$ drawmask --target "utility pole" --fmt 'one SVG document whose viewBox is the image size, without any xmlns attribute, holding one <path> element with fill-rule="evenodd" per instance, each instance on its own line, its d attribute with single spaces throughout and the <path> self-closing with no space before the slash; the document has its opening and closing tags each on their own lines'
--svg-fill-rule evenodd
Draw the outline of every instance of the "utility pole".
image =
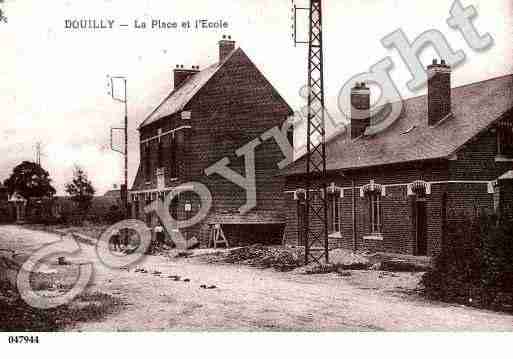
<svg viewBox="0 0 513 359">
<path fill-rule="evenodd" d="M 323 256 L 327 264 L 329 260 L 328 225 L 328 207 L 326 173 L 325 123 L 323 53 L 322 0 L 310 0 L 310 6 L 306 8 L 297 7 L 292 0 L 293 10 L 293 35 L 294 45 L 301 44 L 308 44 L 308 112 L 306 140 L 307 144 L 306 165 L 306 217 L 303 230 L 305 235 L 305 260 L 307 264 L 313 261 L 320 263 Z M 308 11 L 309 27 L 309 37 L 308 41 L 297 40 L 297 14 L 301 11 Z"/>
<path fill-rule="evenodd" d="M 36 164 L 39 166 L 41 166 L 41 144 L 42 143 L 38 142 L 36 144 Z"/>
<path fill-rule="evenodd" d="M 42 150 L 42 142 L 37 142 L 35 146 L 35 160 L 36 164 L 40 166 L 41 168 L 41 159 L 43 155 Z"/>
<path fill-rule="evenodd" d="M 110 94 L 113 100 L 124 104 L 124 127 L 114 127 L 110 129 L 110 140 L 111 150 L 120 153 L 124 156 L 124 183 L 121 187 L 121 199 L 123 203 L 125 215 L 125 218 L 129 219 L 128 192 L 128 115 L 127 92 L 127 78 L 123 76 L 111 76 L 107 76 L 110 80 Z M 123 150 L 116 149 L 113 142 L 113 135 L 115 131 L 123 131 L 124 135 L 124 146 Z M 124 89 L 123 97 L 116 97 L 114 87 L 116 79 L 123 81 Z"/>
</svg>

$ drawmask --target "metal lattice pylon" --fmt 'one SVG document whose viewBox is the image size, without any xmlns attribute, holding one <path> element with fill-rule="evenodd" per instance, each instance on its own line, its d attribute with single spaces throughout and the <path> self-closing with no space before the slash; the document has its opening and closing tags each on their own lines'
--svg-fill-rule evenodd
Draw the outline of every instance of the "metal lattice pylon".
<svg viewBox="0 0 513 359">
<path fill-rule="evenodd" d="M 329 259 L 328 236 L 328 213 L 326 171 L 325 121 L 324 98 L 323 46 L 322 19 L 322 0 L 311 0 L 309 10 L 309 39 L 307 43 L 309 48 L 308 61 L 308 111 L 307 134 L 307 152 L 306 191 L 305 198 L 306 202 L 304 227 L 305 251 L 305 257 L 307 264 L 313 261 L 318 262 L 324 257 L 327 263 Z M 294 25 L 296 21 L 297 10 L 307 10 L 303 8 L 298 8 L 294 7 Z M 293 36 L 296 43 L 305 43 L 297 41 L 295 27 Z"/>
</svg>

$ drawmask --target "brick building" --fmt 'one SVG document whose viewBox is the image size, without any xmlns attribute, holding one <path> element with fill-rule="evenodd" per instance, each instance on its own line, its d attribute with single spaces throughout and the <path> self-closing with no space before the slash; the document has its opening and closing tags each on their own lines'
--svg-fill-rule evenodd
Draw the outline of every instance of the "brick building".
<svg viewBox="0 0 513 359">
<path fill-rule="evenodd" d="M 507 208 L 511 195 L 508 190 L 513 164 L 513 76 L 510 75 L 451 89 L 451 69 L 442 61 L 441 65 L 435 61 L 429 67 L 428 95 L 404 100 L 402 116 L 386 130 L 374 135 L 366 135 L 366 128 L 384 114 L 385 108 L 371 115 L 369 110 L 370 90 L 364 83 L 356 84 L 351 93 L 351 101 L 356 111 L 367 111 L 368 116 L 353 116 L 350 131 L 345 131 L 327 142 L 327 164 L 330 187 L 328 193 L 330 246 L 418 255 L 434 255 L 439 251 L 446 233 L 447 223 Z M 287 214 L 287 224 L 284 238 L 287 245 L 303 245 L 301 226 L 304 219 L 304 183 L 305 161 L 302 157 L 281 173 L 286 179 L 285 195 Z M 320 226 L 312 216 L 311 225 Z"/>
<path fill-rule="evenodd" d="M 283 178 L 276 176 L 279 170 L 277 163 L 283 160 L 283 155 L 275 140 L 264 141 L 256 147 L 255 154 L 256 161 L 257 207 L 244 215 L 238 211 L 246 202 L 245 190 L 218 174 L 206 175 L 205 170 L 223 158 L 229 158 L 230 168 L 244 176 L 245 159 L 236 155 L 238 149 L 258 138 L 267 130 L 282 125 L 292 114 L 292 110 L 243 51 L 229 38 L 224 38 L 219 44 L 219 61 L 201 71 L 197 66 L 187 70 L 180 66 L 173 70 L 174 87 L 169 94 L 147 117 L 139 127 L 141 161 L 130 196 L 133 217 L 145 220 L 153 229 L 160 223 L 156 215 L 147 215 L 143 210 L 146 205 L 170 193 L 183 191 L 171 203 L 170 213 L 178 220 L 190 219 L 200 210 L 201 202 L 197 195 L 187 190 L 186 183 L 199 182 L 207 186 L 212 195 L 212 209 L 203 221 L 195 226 L 182 231 L 188 239 L 195 237 L 203 244 L 207 242 L 213 226 L 221 225 L 231 245 L 268 242 L 281 242 L 285 220 L 283 213 Z"/>
</svg>

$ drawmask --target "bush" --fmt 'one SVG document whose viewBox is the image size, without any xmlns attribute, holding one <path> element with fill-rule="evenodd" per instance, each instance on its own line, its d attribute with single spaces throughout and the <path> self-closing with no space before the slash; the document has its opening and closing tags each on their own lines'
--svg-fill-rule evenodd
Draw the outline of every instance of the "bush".
<svg viewBox="0 0 513 359">
<path fill-rule="evenodd" d="M 499 310 L 512 311 L 513 297 L 513 223 L 502 223 L 498 226 L 492 218 L 484 218 L 476 222 L 466 221 L 449 225 L 447 239 L 439 256 L 435 259 L 433 268 L 424 275 L 421 283 L 424 288 L 425 295 L 433 299 Z"/>
<path fill-rule="evenodd" d="M 0 203 L 0 223 L 7 223 L 13 221 L 14 219 L 9 208 L 7 204 Z"/>
<path fill-rule="evenodd" d="M 113 205 L 114 206 L 111 206 L 108 212 L 104 217 L 103 221 L 109 224 L 113 224 L 123 220 L 124 218 L 124 214 L 122 210 L 117 206 Z"/>
</svg>

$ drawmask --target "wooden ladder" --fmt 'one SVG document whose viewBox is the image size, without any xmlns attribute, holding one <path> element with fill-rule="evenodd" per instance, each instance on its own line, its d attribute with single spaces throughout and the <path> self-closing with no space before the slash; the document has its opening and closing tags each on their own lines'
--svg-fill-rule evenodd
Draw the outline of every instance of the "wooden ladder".
<svg viewBox="0 0 513 359">
<path fill-rule="evenodd" d="M 208 247 L 211 248 L 217 249 L 218 245 L 223 245 L 227 248 L 229 248 L 229 243 L 226 237 L 222 228 L 221 224 L 216 224 L 212 226 Z"/>
</svg>

